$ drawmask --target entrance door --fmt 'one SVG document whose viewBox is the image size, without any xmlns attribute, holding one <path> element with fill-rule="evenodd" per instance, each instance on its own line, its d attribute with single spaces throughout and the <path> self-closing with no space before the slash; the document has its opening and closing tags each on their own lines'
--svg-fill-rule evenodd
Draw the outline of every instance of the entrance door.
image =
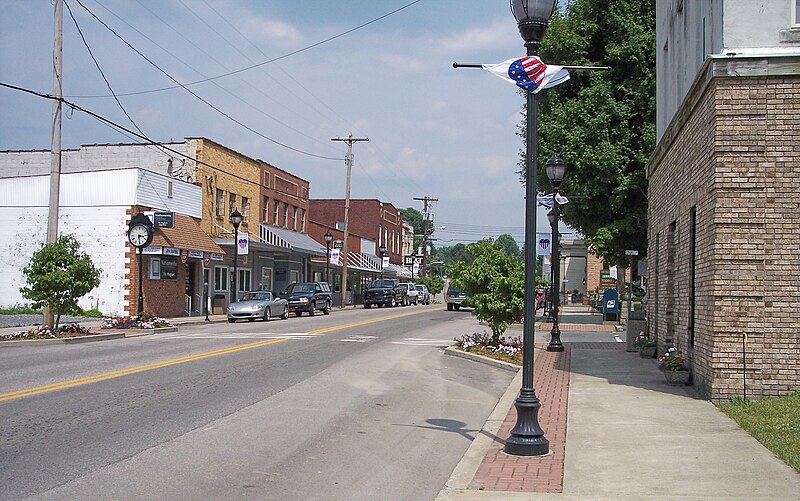
<svg viewBox="0 0 800 501">
<path fill-rule="evenodd" d="M 190 262 L 185 264 L 185 292 L 187 300 L 186 301 L 186 310 L 190 315 L 195 311 L 196 311 L 200 303 L 198 293 L 197 295 L 196 272 L 196 263 Z"/>
</svg>

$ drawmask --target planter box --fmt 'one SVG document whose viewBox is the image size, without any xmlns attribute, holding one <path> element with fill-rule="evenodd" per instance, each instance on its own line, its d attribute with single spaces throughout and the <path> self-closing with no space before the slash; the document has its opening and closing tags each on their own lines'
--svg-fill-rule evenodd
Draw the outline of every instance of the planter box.
<svg viewBox="0 0 800 501">
<path fill-rule="evenodd" d="M 676 371 L 665 370 L 663 371 L 668 385 L 687 385 L 689 378 L 689 371 Z"/>
<path fill-rule="evenodd" d="M 647 347 L 640 347 L 639 350 L 639 354 L 641 358 L 652 358 L 655 356 L 656 352 L 656 346 L 649 346 Z"/>
</svg>

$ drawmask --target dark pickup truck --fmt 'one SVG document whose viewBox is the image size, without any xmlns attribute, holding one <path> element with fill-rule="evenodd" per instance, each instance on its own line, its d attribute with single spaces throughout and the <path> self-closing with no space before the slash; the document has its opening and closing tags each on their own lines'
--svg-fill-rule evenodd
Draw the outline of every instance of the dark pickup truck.
<svg viewBox="0 0 800 501">
<path fill-rule="evenodd" d="M 314 316 L 316 311 L 319 310 L 326 315 L 330 314 L 331 302 L 331 292 L 330 285 L 326 282 L 299 282 L 290 284 L 279 296 L 287 300 L 289 310 L 294 312 L 297 317 L 301 316 L 303 312 L 307 312 L 310 316 Z"/>
<path fill-rule="evenodd" d="M 369 309 L 374 304 L 380 307 L 386 306 L 393 307 L 402 302 L 404 291 L 397 287 L 399 282 L 397 279 L 379 279 L 373 281 L 368 289 L 363 293 L 364 297 L 364 308 Z"/>
</svg>

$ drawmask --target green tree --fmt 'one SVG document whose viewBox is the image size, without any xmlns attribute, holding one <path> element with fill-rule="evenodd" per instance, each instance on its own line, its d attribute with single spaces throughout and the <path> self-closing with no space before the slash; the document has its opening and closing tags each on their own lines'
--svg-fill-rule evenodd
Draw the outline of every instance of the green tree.
<svg viewBox="0 0 800 501">
<path fill-rule="evenodd" d="M 612 66 L 612 71 L 573 71 L 568 82 L 539 93 L 537 98 L 539 146 L 537 182 L 542 191 L 550 190 L 544 167 L 547 159 L 555 150 L 567 164 L 567 173 L 559 190 L 572 201 L 563 207 L 563 220 L 583 234 L 591 247 L 608 263 L 625 264 L 624 250 L 633 248 L 645 253 L 647 233 L 647 182 L 644 168 L 655 146 L 655 2 L 651 0 L 573 0 L 554 16 L 544 38 L 541 53 L 542 59 L 551 64 L 600 65 Z M 523 121 L 522 138 L 526 134 Z"/>
<path fill-rule="evenodd" d="M 497 342 L 508 326 L 521 318 L 524 312 L 524 264 L 518 255 L 514 256 L 507 254 L 496 246 L 492 239 L 485 239 L 467 246 L 474 259 L 469 266 L 463 262 L 453 263 L 453 283 L 468 295 L 463 305 L 474 308 L 473 314 L 481 321 L 485 321 L 492 330 L 493 342 Z"/>
<path fill-rule="evenodd" d="M 29 264 L 23 271 L 26 277 L 27 286 L 20 288 L 21 295 L 31 301 L 34 308 L 48 307 L 55 316 L 55 325 L 50 327 L 58 328 L 61 315 L 80 311 L 77 300 L 99 285 L 101 270 L 95 267 L 87 254 L 80 251 L 80 246 L 73 235 L 60 235 L 55 243 L 44 245 L 34 253 Z"/>
<path fill-rule="evenodd" d="M 472 262 L 473 258 L 467 248 L 463 243 L 459 243 L 453 246 L 443 247 L 438 249 L 435 255 L 437 259 L 444 262 L 448 276 L 452 276 L 449 267 L 455 263 L 460 263 L 469 264 Z"/>
<path fill-rule="evenodd" d="M 428 276 L 419 278 L 417 282 L 426 286 L 428 289 L 431 295 L 435 295 L 441 293 L 444 287 L 444 280 L 437 275 L 428 275 Z"/>
<path fill-rule="evenodd" d="M 507 234 L 502 234 L 497 237 L 494 243 L 496 247 L 505 252 L 507 255 L 521 257 L 520 249 L 517 243 L 511 235 Z"/>
</svg>

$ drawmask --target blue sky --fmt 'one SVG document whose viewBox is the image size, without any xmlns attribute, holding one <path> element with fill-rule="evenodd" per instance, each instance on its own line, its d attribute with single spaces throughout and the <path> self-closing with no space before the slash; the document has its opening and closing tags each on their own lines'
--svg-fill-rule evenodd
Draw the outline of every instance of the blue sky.
<svg viewBox="0 0 800 501">
<path fill-rule="evenodd" d="M 75 0 L 67 0 L 95 57 L 128 113 L 150 138 L 162 141 L 197 136 L 207 137 L 251 157 L 261 159 L 309 180 L 315 198 L 343 198 L 345 189 L 344 143 L 329 141 L 332 137 L 367 136 L 371 141 L 356 143 L 351 197 L 387 200 L 398 207 L 423 207 L 414 197 L 438 197 L 434 210 L 440 247 L 508 232 L 522 242 L 524 221 L 524 190 L 516 174 L 521 138 L 516 135 L 523 98 L 508 84 L 481 70 L 453 69 L 452 62 L 499 62 L 525 53 L 506 0 L 422 0 L 380 21 L 305 51 L 242 73 L 190 87 L 201 97 L 261 134 L 255 134 L 227 119 L 182 89 L 123 96 L 175 84 L 135 53 L 87 13 Z M 345 0 L 340 2 L 283 0 L 80 0 L 85 6 L 165 71 L 184 84 L 254 65 L 333 37 L 411 3 L 413 0 Z M 46 93 L 52 92 L 53 7 L 49 0 L 14 0 L 3 2 L 4 12 L 0 20 L 0 81 Z M 133 128 L 114 100 L 109 94 L 65 7 L 64 22 L 64 95 L 86 108 Z M 50 148 L 52 106 L 50 102 L 0 87 L 0 150 Z M 82 144 L 126 143 L 132 140 L 77 112 L 63 116 L 63 148 L 75 148 Z M 266 136 L 300 151 L 338 160 L 321 159 L 280 146 L 260 136 Z M 540 213 L 539 226 L 546 232 L 546 219 Z"/>
</svg>

